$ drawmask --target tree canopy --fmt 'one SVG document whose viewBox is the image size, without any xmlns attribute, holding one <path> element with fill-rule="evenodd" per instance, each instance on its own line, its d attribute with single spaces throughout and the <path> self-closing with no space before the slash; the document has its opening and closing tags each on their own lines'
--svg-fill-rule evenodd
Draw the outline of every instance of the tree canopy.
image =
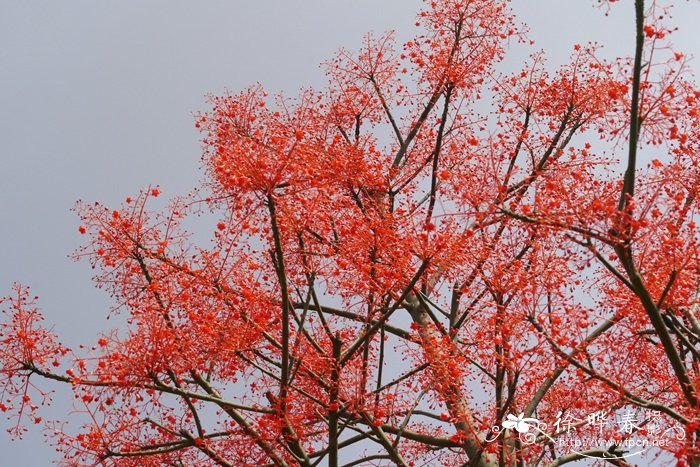
<svg viewBox="0 0 700 467">
<path fill-rule="evenodd" d="M 527 30 L 514 16 L 506 0 L 429 0 L 417 17 L 415 38 L 397 45 L 392 32 L 367 36 L 360 51 L 341 50 L 324 65 L 329 79 L 326 89 L 305 89 L 297 96 L 269 95 L 262 85 L 210 98 L 211 108 L 195 118 L 203 139 L 204 183 L 196 192 L 172 199 L 165 210 L 148 208 L 160 187 L 147 187 L 115 207 L 79 202 L 76 207 L 86 244 L 74 255 L 94 266 L 96 283 L 112 294 L 115 312 L 128 315 L 128 328 L 103 332 L 89 349 L 68 349 L 45 323 L 31 291 L 21 284 L 3 302 L 4 319 L 0 324 L 0 408 L 13 421 L 12 435 L 21 436 L 28 421 L 44 425 L 68 465 L 171 466 L 349 465 L 555 466 L 587 458 L 624 466 L 642 459 L 660 463 L 700 466 L 700 315 L 700 244 L 697 209 L 700 186 L 700 93 L 689 72 L 686 55 L 670 47 L 667 8 L 654 1 L 635 0 L 629 14 L 637 35 L 630 38 L 630 56 L 606 61 L 595 42 L 575 46 L 569 62 L 554 71 L 545 65 L 546 51 L 534 52 L 515 74 L 500 68 L 513 44 L 528 42 Z M 42 379 L 66 383 L 76 394 L 76 409 L 86 415 L 81 428 L 43 419 L 40 406 L 50 401 Z M 203 246 L 182 226 L 189 216 L 202 215 L 211 222 L 211 242 Z M 598 2 L 601 10 L 626 7 L 611 1 Z"/>
</svg>

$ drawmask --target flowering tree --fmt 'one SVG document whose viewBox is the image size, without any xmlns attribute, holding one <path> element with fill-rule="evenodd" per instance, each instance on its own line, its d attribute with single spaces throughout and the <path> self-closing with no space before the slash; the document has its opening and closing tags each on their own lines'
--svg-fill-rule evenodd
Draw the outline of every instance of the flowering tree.
<svg viewBox="0 0 700 467">
<path fill-rule="evenodd" d="M 511 42 L 528 40 L 504 0 L 445 0 L 428 2 L 418 17 L 419 35 L 397 48 L 392 34 L 369 36 L 357 54 L 342 50 L 326 66 L 330 84 L 325 91 L 304 90 L 298 98 L 270 97 L 261 86 L 211 99 L 212 109 L 196 118 L 204 139 L 205 186 L 196 194 L 174 199 L 163 213 L 147 209 L 158 188 L 145 189 L 114 210 L 98 203 L 77 205 L 87 243 L 77 254 L 96 268 L 96 283 L 112 293 L 117 311 L 128 315 L 129 328 L 97 335 L 94 347 L 78 353 L 63 346 L 47 328 L 27 287 L 19 286 L 3 301 L 5 318 L 0 328 L 0 407 L 13 422 L 12 434 L 20 436 L 27 421 L 43 423 L 69 465 L 340 465 L 535 465 L 560 465 L 587 457 L 626 466 L 630 455 L 656 456 L 656 461 L 700 466 L 700 317 L 697 312 L 700 277 L 700 240 L 696 223 L 700 182 L 700 92 L 688 78 L 685 56 L 670 49 L 663 6 L 636 0 L 636 44 L 633 57 L 609 62 L 598 57 L 596 45 L 576 45 L 570 62 L 555 72 L 546 71 L 543 52 L 532 55 L 520 72 L 505 76 L 495 70 Z M 49 400 L 42 378 L 68 384 L 88 422 L 78 429 L 42 420 L 38 407 Z M 217 216 L 211 245 L 195 246 L 180 221 L 201 211 Z M 486 98 L 494 104 L 490 111 L 476 112 Z M 641 147 L 654 158 L 643 168 Z M 581 436 L 598 437 L 599 443 L 582 443 Z"/>
</svg>

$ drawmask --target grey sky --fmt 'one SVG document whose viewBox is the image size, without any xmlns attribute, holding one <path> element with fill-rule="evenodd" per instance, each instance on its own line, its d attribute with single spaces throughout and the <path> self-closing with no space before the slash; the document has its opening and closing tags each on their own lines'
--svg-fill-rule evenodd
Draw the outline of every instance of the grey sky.
<svg viewBox="0 0 700 467">
<path fill-rule="evenodd" d="M 160 184 L 165 197 L 190 191 L 199 179 L 199 136 L 193 125 L 192 113 L 206 108 L 203 94 L 236 90 L 260 80 L 270 91 L 284 90 L 293 95 L 300 86 L 321 86 L 326 78 L 317 65 L 341 45 L 354 50 L 365 32 L 396 28 L 401 41 L 413 33 L 413 19 L 420 3 L 416 0 L 182 1 L 20 1 L 0 0 L 0 146 L 2 183 L 0 187 L 0 295 L 4 295 L 14 280 L 29 284 L 39 296 L 48 321 L 68 345 L 94 342 L 95 331 L 112 325 L 104 319 L 110 303 L 105 293 L 94 289 L 88 264 L 72 262 L 65 257 L 82 241 L 77 232 L 78 218 L 68 211 L 78 198 L 115 204 L 147 184 Z M 513 0 L 513 6 L 530 25 L 538 46 L 548 50 L 555 64 L 567 58 L 573 43 L 595 40 L 606 45 L 611 53 L 631 53 L 631 0 L 620 2 L 609 19 L 592 7 L 593 0 Z M 57 457 L 51 448 L 45 445 L 38 429 L 33 429 L 23 442 L 11 444 L 0 434 L 1 466 L 44 466 Z M 694 23 L 700 16 L 700 1 L 679 1 L 675 17 L 681 29 L 673 39 L 681 50 L 700 56 L 700 38 Z M 54 417 L 70 411 L 70 399 L 58 397 Z"/>
</svg>

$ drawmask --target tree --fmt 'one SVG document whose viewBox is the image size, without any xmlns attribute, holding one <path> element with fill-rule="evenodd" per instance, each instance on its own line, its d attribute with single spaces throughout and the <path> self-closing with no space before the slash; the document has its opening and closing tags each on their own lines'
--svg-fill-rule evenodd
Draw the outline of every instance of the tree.
<svg viewBox="0 0 700 467">
<path fill-rule="evenodd" d="M 700 261 L 697 217 L 700 170 L 699 92 L 689 78 L 685 57 L 668 46 L 664 7 L 635 0 L 636 41 L 633 58 L 610 61 L 600 59 L 596 45 L 576 45 L 570 62 L 552 74 L 545 69 L 543 52 L 532 55 L 520 72 L 510 75 L 496 71 L 511 42 L 528 40 L 504 0 L 430 1 L 418 16 L 419 34 L 397 50 L 392 34 L 368 37 L 359 53 L 342 50 L 326 66 L 330 84 L 325 91 L 304 90 L 298 98 L 270 97 L 260 85 L 211 99 L 212 109 L 196 118 L 204 137 L 206 181 L 200 192 L 174 199 L 162 213 L 147 209 L 158 188 L 147 188 L 114 210 L 97 203 L 76 205 L 88 243 L 75 254 L 96 268 L 96 283 L 110 291 L 118 311 L 129 315 L 129 329 L 102 333 L 92 349 L 76 352 L 63 346 L 46 326 L 28 289 L 20 284 L 6 299 L 0 342 L 2 396 L 0 407 L 14 422 L 13 434 L 22 435 L 24 421 L 44 422 L 69 465 L 340 465 L 372 464 L 419 465 L 560 465 L 588 457 L 622 466 L 641 451 L 661 462 L 700 466 L 700 320 L 697 314 Z M 78 430 L 41 419 L 39 406 L 51 396 L 37 384 L 43 378 L 71 385 L 89 422 Z M 203 212 L 216 218 L 212 245 L 198 247 L 181 224 L 189 216 Z M 480 112 L 479 100 L 493 102 L 491 111 Z M 655 158 L 642 168 L 642 149 Z"/>
</svg>

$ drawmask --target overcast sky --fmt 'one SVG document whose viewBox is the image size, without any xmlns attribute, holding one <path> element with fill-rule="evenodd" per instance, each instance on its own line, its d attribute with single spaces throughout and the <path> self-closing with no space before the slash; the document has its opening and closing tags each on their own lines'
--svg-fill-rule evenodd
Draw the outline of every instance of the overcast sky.
<svg viewBox="0 0 700 467">
<path fill-rule="evenodd" d="M 39 297 L 48 321 L 67 344 L 93 343 L 95 331 L 113 325 L 105 319 L 110 302 L 104 293 L 93 288 L 87 263 L 74 263 L 65 257 L 79 244 L 78 219 L 69 210 L 77 199 L 115 204 L 148 184 L 159 184 L 165 197 L 189 192 L 201 178 L 199 134 L 194 128 L 192 113 L 206 108 L 204 94 L 239 89 L 259 81 L 269 90 L 295 93 L 301 86 L 322 86 L 326 78 L 317 65 L 341 46 L 356 49 L 364 32 L 396 29 L 399 40 L 407 40 L 414 31 L 413 23 L 419 0 L 237 0 L 219 1 L 125 0 L 102 2 L 93 0 L 41 1 L 0 0 L 0 213 L 0 296 L 5 294 L 14 280 L 30 285 Z M 553 63 L 560 63 L 568 56 L 574 43 L 601 42 L 611 55 L 632 53 L 632 1 L 618 3 L 608 18 L 592 6 L 594 0 L 513 0 L 513 6 L 530 26 L 538 47 L 545 48 Z M 57 457 L 36 428 L 21 442 L 10 444 L 0 432 L 0 464 L 15 467 L 48 465 Z M 675 18 L 681 29 L 673 38 L 679 50 L 700 56 L 700 39 L 695 22 L 700 18 L 700 1 L 676 1 Z M 53 416 L 69 412 L 71 400 L 58 397 Z M 518 67 L 525 57 L 514 56 L 513 63 Z"/>
</svg>

